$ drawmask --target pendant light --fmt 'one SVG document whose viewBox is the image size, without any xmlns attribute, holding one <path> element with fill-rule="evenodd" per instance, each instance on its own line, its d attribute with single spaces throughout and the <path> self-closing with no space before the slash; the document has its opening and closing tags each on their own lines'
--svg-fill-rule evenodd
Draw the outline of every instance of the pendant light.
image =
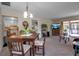
<svg viewBox="0 0 79 59">
<path fill-rule="evenodd" d="M 26 10 L 24 12 L 24 18 L 33 18 L 33 16 L 31 12 L 30 14 L 28 7 L 29 9 L 28 3 L 27 1 L 26 6 Z"/>
</svg>

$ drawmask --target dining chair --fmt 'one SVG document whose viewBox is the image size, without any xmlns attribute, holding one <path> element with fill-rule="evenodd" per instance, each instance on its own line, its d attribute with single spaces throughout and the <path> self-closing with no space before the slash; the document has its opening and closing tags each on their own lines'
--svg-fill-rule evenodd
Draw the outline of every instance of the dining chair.
<svg viewBox="0 0 79 59">
<path fill-rule="evenodd" d="M 72 41 L 75 42 L 79 42 L 79 38 L 76 38 Z M 73 43 L 73 49 L 75 49 L 76 44 L 75 46 Z"/>
<path fill-rule="evenodd" d="M 74 53 L 75 57 L 78 53 L 79 55 L 79 45 L 75 45 L 75 50 L 74 48 L 75 54 Z"/>
<path fill-rule="evenodd" d="M 35 53 L 37 54 L 41 54 L 36 52 L 39 51 L 39 49 L 42 49 L 42 54 L 44 57 L 45 53 L 45 43 L 46 37 L 44 35 L 43 39 L 39 39 L 39 37 L 36 41 L 35 39 Z M 37 51 L 37 49 L 38 49 L 38 50 Z"/>
<path fill-rule="evenodd" d="M 27 52 L 30 52 L 30 57 L 31 55 L 31 46 L 28 44 L 23 44 L 24 41 L 22 39 L 14 38 L 9 38 L 8 41 L 8 46 L 10 53 L 11 56 L 15 55 L 22 56 L 26 55 Z"/>
<path fill-rule="evenodd" d="M 59 37 L 59 41 L 60 43 L 63 38 L 64 40 L 64 35 L 62 34 L 60 34 Z"/>
<path fill-rule="evenodd" d="M 3 37 L 3 47 L 7 46 L 7 40 L 9 36 L 13 35 L 17 35 L 19 31 L 19 30 L 18 26 L 14 25 L 10 25 L 12 26 L 6 27 L 3 29 L 5 34 Z"/>
<path fill-rule="evenodd" d="M 60 35 L 60 39 L 59 42 L 63 39 L 65 43 L 66 44 L 70 39 L 69 35 L 66 34 L 68 33 L 62 33 L 64 34 Z"/>
<path fill-rule="evenodd" d="M 18 35 L 19 31 L 19 30 L 18 26 L 14 26 L 16 25 L 12 26 L 9 26 L 8 29 L 8 35 L 6 36 L 17 35 Z"/>
</svg>

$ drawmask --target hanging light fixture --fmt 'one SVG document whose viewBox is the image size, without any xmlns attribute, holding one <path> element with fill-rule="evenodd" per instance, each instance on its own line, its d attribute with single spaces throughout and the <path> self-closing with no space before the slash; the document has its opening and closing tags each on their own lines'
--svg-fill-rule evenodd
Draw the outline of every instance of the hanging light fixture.
<svg viewBox="0 0 79 59">
<path fill-rule="evenodd" d="M 24 11 L 24 18 L 27 18 L 27 11 Z"/>
<path fill-rule="evenodd" d="M 30 14 L 30 18 L 33 18 L 33 14 L 31 12 Z"/>
<path fill-rule="evenodd" d="M 33 18 L 32 12 L 31 14 L 28 10 L 28 3 L 26 3 L 26 10 L 24 12 L 24 18 Z"/>
</svg>

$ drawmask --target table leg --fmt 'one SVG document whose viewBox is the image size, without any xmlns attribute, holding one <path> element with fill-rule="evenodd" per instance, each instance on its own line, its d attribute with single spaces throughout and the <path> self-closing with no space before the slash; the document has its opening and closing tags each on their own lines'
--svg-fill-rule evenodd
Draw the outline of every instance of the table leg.
<svg viewBox="0 0 79 59">
<path fill-rule="evenodd" d="M 61 42 L 61 38 L 62 39 L 60 35 L 59 37 L 59 42 Z"/>
<path fill-rule="evenodd" d="M 33 50 L 32 53 L 33 51 L 33 55 L 34 57 L 35 53 L 34 47 L 35 49 L 34 44 L 34 40 L 33 43 L 33 48 L 32 46 Z"/>
</svg>

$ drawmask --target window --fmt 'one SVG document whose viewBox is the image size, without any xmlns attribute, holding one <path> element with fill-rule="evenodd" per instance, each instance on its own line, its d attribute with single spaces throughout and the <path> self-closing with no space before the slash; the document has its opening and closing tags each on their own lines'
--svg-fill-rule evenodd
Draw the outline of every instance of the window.
<svg viewBox="0 0 79 59">
<path fill-rule="evenodd" d="M 68 35 L 69 33 L 69 29 L 70 31 L 69 25 L 69 21 L 67 21 L 63 22 L 63 24 L 64 28 L 63 26 L 64 30 L 63 28 L 64 32 L 66 31 Z"/>
<path fill-rule="evenodd" d="M 8 27 L 14 25 L 18 25 L 18 19 L 14 17 L 7 16 L 3 16 L 4 23 L 4 27 Z"/>
<path fill-rule="evenodd" d="M 70 24 L 70 28 L 71 34 L 79 34 L 79 22 L 74 22 Z"/>
<path fill-rule="evenodd" d="M 75 34 L 79 34 L 79 20 L 75 20 L 73 21 L 67 21 L 63 22 L 64 30 L 67 30 L 67 33 Z"/>
</svg>

